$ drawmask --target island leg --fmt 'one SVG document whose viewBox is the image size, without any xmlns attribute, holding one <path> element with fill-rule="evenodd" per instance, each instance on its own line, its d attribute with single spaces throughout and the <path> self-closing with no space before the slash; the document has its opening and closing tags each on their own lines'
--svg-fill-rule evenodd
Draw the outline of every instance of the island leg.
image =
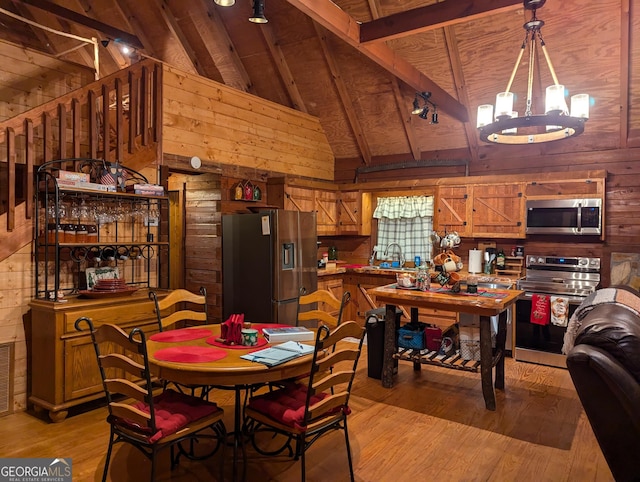
<svg viewBox="0 0 640 482">
<path fill-rule="evenodd" d="M 482 388 L 486 409 L 496 411 L 496 402 L 492 379 L 493 363 L 491 336 L 491 319 L 487 316 L 480 316 L 480 334 L 481 378 Z"/>
<path fill-rule="evenodd" d="M 496 337 L 496 356 L 499 357 L 496 364 L 495 379 L 495 389 L 504 389 L 505 385 L 505 353 L 506 331 L 506 324 L 508 312 L 505 310 L 498 315 L 498 329 Z"/>
<path fill-rule="evenodd" d="M 393 356 L 396 350 L 395 347 L 395 329 L 396 305 L 386 304 L 384 339 L 384 345 L 382 371 L 381 379 L 383 388 L 391 388 L 393 385 L 394 365 L 393 360 Z"/>
</svg>

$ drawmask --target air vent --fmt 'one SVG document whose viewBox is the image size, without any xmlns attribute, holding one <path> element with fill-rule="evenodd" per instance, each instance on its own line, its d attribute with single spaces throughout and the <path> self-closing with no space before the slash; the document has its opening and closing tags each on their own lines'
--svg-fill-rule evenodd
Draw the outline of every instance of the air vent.
<svg viewBox="0 0 640 482">
<path fill-rule="evenodd" d="M 13 370 L 14 348 L 14 342 L 0 344 L 0 417 L 9 414 L 13 412 Z"/>
</svg>

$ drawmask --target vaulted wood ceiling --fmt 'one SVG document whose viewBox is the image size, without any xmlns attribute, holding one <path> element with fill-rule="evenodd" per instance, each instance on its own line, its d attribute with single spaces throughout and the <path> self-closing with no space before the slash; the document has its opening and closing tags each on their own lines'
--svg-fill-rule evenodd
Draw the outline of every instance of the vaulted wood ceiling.
<svg viewBox="0 0 640 482">
<path fill-rule="evenodd" d="M 99 45 L 100 73 L 102 77 L 130 64 L 131 59 L 119 51 L 124 42 L 137 47 L 139 53 L 320 118 L 336 158 L 336 170 L 346 172 L 383 165 L 461 159 L 477 164 L 487 157 L 517 157 L 513 147 L 487 146 L 479 140 L 475 127 L 476 105 L 494 102 L 495 94 L 505 88 L 524 37 L 523 23 L 532 17 L 517 0 L 265 0 L 266 25 L 249 23 L 252 0 L 237 0 L 233 7 L 221 7 L 209 0 L 0 0 L 1 9 L 45 26 L 84 37 L 111 40 L 107 46 Z M 637 34 L 640 18 L 631 0 L 548 0 L 537 16 L 546 22 L 542 32 L 559 79 L 573 93 L 588 92 L 595 102 L 583 136 L 538 148 L 547 153 L 568 153 L 640 146 L 640 94 L 634 62 L 640 66 L 640 48 Z M 1 38 L 87 65 L 93 65 L 92 47 L 75 48 L 79 42 L 24 23 L 0 11 Z M 409 113 L 416 91 L 429 91 L 438 108 L 439 124 L 433 124 Z M 526 58 L 512 85 L 521 111 L 526 95 Z M 535 90 L 553 83 L 546 65 L 539 62 Z"/>
</svg>

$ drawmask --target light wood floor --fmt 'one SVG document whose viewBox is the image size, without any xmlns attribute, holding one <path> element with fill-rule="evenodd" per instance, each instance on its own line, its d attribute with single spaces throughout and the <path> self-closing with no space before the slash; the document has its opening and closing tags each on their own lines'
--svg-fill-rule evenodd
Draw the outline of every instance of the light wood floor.
<svg viewBox="0 0 640 482">
<path fill-rule="evenodd" d="M 394 389 L 383 389 L 378 380 L 367 378 L 367 355 L 363 353 L 352 396 L 353 413 L 348 420 L 356 479 L 361 482 L 448 481 L 613 481 L 566 370 L 506 360 L 506 390 L 497 394 L 497 412 L 485 411 L 479 375 L 426 366 L 414 373 L 411 363 L 402 362 Z M 74 481 L 100 481 L 108 442 L 108 426 L 105 420 L 106 408 L 100 407 L 75 414 L 58 424 L 50 423 L 29 413 L 16 413 L 0 419 L 0 457 L 55 457 L 72 459 Z M 307 458 L 307 481 L 348 481 L 348 471 L 342 432 L 336 432 L 321 439 L 309 450 Z M 249 447 L 247 481 L 297 481 L 300 477 L 299 463 L 289 459 L 257 456 Z M 149 465 L 145 458 L 125 444 L 119 444 L 114 451 L 110 480 L 120 482 L 148 480 Z M 163 481 L 201 481 L 218 480 L 220 456 L 202 462 L 184 461 L 171 473 L 165 456 L 161 463 Z M 225 410 L 227 426 L 232 427 L 232 392 L 216 391 L 214 397 Z M 231 466 L 228 449 L 225 464 L 225 480 L 231 480 Z"/>
</svg>

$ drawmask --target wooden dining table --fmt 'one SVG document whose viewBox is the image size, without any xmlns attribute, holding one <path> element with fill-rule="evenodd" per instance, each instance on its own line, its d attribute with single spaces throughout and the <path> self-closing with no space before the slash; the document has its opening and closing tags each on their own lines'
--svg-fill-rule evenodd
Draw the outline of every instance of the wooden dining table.
<svg viewBox="0 0 640 482">
<path fill-rule="evenodd" d="M 487 410 L 496 410 L 496 403 L 493 380 L 493 370 L 495 366 L 495 388 L 504 390 L 504 354 L 505 350 L 507 309 L 525 293 L 521 290 L 503 289 L 483 289 L 474 294 L 463 292 L 455 293 L 445 288 L 433 287 L 428 291 L 413 290 L 398 288 L 396 283 L 371 289 L 367 291 L 379 301 L 386 304 L 383 363 L 381 380 L 383 388 L 393 387 L 394 366 L 393 361 L 397 353 L 396 328 L 396 305 L 409 306 L 416 315 L 418 308 L 427 308 L 471 314 L 479 318 L 480 343 L 480 358 L 479 365 L 483 395 Z M 491 325 L 491 317 L 498 315 L 498 328 L 496 336 L 495 350 L 492 346 Z M 412 358 L 417 362 L 425 362 L 429 364 L 438 365 L 436 354 L 434 353 L 424 358 L 417 356 Z M 440 363 L 442 367 L 465 369 L 463 365 Z"/>
<path fill-rule="evenodd" d="M 243 447 L 241 392 L 255 385 L 280 381 L 304 375 L 310 371 L 313 353 L 299 357 L 279 365 L 271 367 L 241 358 L 242 355 L 271 346 L 264 338 L 260 329 L 267 326 L 280 326 L 254 323 L 251 327 L 259 331 L 259 347 L 248 347 L 240 345 L 226 345 L 217 341 L 221 332 L 221 324 L 204 325 L 161 332 L 151 336 L 147 341 L 147 349 L 152 372 L 161 379 L 185 385 L 211 385 L 229 388 L 235 390 L 233 443 L 234 448 L 233 465 L 233 479 L 236 480 L 236 465 L 238 457 L 238 448 Z M 313 345 L 315 340 L 301 343 Z"/>
</svg>

